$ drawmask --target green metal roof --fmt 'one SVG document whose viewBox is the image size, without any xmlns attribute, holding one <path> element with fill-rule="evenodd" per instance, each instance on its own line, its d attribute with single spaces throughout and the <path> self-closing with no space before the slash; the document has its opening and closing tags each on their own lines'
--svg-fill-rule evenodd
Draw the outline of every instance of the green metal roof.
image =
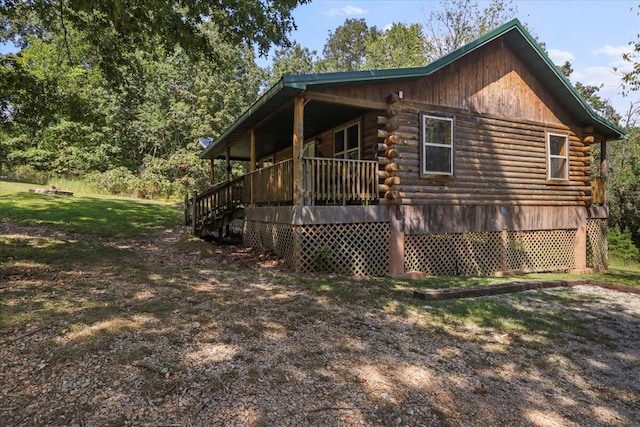
<svg viewBox="0 0 640 427">
<path fill-rule="evenodd" d="M 286 75 L 265 93 L 219 137 L 202 152 L 201 158 L 214 158 L 223 155 L 227 148 L 233 144 L 231 158 L 247 159 L 249 150 L 248 131 L 275 111 L 285 106 L 290 100 L 314 86 L 329 85 L 360 84 L 375 81 L 409 80 L 431 75 L 466 55 L 503 36 L 514 52 L 544 83 L 547 88 L 573 116 L 577 118 L 583 127 L 593 126 L 595 133 L 602 135 L 609 139 L 619 139 L 625 135 L 625 131 L 597 114 L 580 95 L 519 21 L 514 19 L 464 46 L 438 59 L 423 67 L 297 75 Z M 333 106 L 322 111 L 326 113 L 353 115 L 364 112 L 362 109 Z M 314 134 L 312 132 L 307 133 L 305 117 L 305 134 Z M 305 113 L 306 118 L 313 115 Z"/>
</svg>

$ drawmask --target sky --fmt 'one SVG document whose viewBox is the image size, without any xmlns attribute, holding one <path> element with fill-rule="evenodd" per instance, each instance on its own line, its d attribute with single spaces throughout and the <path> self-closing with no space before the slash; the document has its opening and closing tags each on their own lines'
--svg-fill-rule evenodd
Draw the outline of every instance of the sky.
<svg viewBox="0 0 640 427">
<path fill-rule="evenodd" d="M 571 61 L 574 71 L 570 81 L 590 85 L 603 86 L 599 93 L 602 98 L 609 100 L 619 113 L 624 114 L 628 110 L 630 101 L 640 101 L 640 94 L 631 94 L 626 97 L 621 97 L 620 72 L 630 69 L 630 65 L 621 59 L 623 53 L 631 50 L 629 42 L 638 40 L 640 29 L 640 18 L 637 13 L 640 1 L 612 0 L 563 1 L 559 0 L 534 0 L 520 1 L 516 0 L 511 3 L 518 10 L 517 18 L 526 25 L 536 38 L 545 43 L 551 59 L 559 66 L 567 60 Z M 347 18 L 364 18 L 368 25 L 384 29 L 394 22 L 423 24 L 431 11 L 440 7 L 440 1 L 428 0 L 375 0 L 371 1 L 357 0 L 346 1 L 330 0 L 313 0 L 309 3 L 298 7 L 293 13 L 298 29 L 291 34 L 291 39 L 320 54 L 330 32 L 342 25 Z M 261 66 L 269 65 L 269 60 L 263 58 L 258 61 Z M 5 52 L 8 47 L 0 45 L 0 52 Z M 477 1 L 482 8 L 489 2 Z M 614 72 L 614 67 L 620 71 Z"/>
<path fill-rule="evenodd" d="M 640 94 L 632 94 L 626 97 L 621 96 L 620 78 L 621 70 L 630 70 L 630 65 L 622 60 L 622 53 L 632 51 L 629 42 L 638 40 L 640 29 L 640 18 L 637 14 L 639 1 L 610 0 L 606 1 L 543 1 L 512 1 L 518 12 L 516 17 L 528 28 L 537 39 L 545 43 L 551 59 L 559 66 L 569 59 L 574 71 L 570 81 L 590 85 L 603 86 L 599 91 L 601 98 L 609 100 L 619 113 L 623 114 L 629 109 L 630 100 L 640 100 Z M 291 39 L 310 49 L 321 53 L 330 31 L 343 24 L 346 18 L 365 19 L 368 25 L 383 29 L 394 22 L 424 24 L 430 12 L 440 7 L 440 1 L 376 0 L 372 1 L 354 0 L 348 1 L 326 0 L 312 0 L 311 3 L 300 6 L 293 12 L 298 29 L 291 34 Z M 477 1 L 482 8 L 489 2 Z M 614 67 L 620 71 L 614 72 Z"/>
</svg>

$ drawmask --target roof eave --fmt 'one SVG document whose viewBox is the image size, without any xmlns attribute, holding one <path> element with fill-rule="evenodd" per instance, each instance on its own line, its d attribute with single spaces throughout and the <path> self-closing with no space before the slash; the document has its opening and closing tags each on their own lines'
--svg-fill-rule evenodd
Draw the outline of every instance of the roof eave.
<svg viewBox="0 0 640 427">
<path fill-rule="evenodd" d="M 288 88 L 291 89 L 296 89 L 302 92 L 304 88 L 294 84 L 287 84 L 286 80 L 284 76 L 255 102 L 222 134 L 205 149 L 200 155 L 200 159 L 214 158 L 225 150 L 227 143 L 226 139 L 230 135 L 239 127 L 248 120 L 262 107 L 270 100 L 276 96 L 280 92 Z"/>
</svg>

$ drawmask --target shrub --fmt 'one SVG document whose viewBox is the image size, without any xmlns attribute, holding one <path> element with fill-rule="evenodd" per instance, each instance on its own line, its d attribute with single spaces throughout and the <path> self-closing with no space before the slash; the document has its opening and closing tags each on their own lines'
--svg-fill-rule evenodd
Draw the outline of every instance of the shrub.
<svg viewBox="0 0 640 427">
<path fill-rule="evenodd" d="M 150 157 L 145 158 L 140 178 L 139 196 L 146 198 L 182 199 L 188 194 L 206 189 L 208 185 L 208 173 L 204 164 L 194 153 L 190 153 L 185 150 L 179 150 L 167 159 Z"/>
<path fill-rule="evenodd" d="M 35 184 L 44 185 L 47 183 L 49 178 L 47 173 L 38 171 L 34 167 L 27 165 L 21 165 L 17 166 L 11 170 L 9 174 L 9 178 L 20 182 L 31 183 Z"/>
<path fill-rule="evenodd" d="M 150 199 L 174 199 L 182 200 L 185 196 L 195 191 L 202 191 L 208 187 L 208 171 L 205 164 L 194 153 L 190 153 L 185 150 L 180 150 L 166 159 L 148 156 L 144 160 L 141 173 L 137 176 L 124 167 L 115 168 L 102 173 L 96 172 L 89 175 L 85 178 L 100 192 L 116 195 L 127 195 Z"/>
<path fill-rule="evenodd" d="M 87 180 L 95 187 L 97 191 L 114 195 L 135 195 L 139 180 L 131 171 L 124 167 L 120 167 L 101 173 L 94 173 L 88 176 L 87 175 Z"/>
<path fill-rule="evenodd" d="M 631 232 L 627 231 L 622 233 L 618 227 L 611 227 L 608 231 L 608 245 L 610 254 L 614 257 L 619 259 L 631 261 L 640 261 L 640 250 L 633 242 Z"/>
</svg>

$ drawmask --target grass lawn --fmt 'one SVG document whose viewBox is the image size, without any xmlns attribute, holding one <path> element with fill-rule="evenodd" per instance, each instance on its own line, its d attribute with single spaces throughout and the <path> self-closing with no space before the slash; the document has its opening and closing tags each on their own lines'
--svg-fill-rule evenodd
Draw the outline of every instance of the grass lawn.
<svg viewBox="0 0 640 427">
<path fill-rule="evenodd" d="M 105 237 L 132 237 L 164 227 L 172 226 L 180 223 L 182 218 L 181 205 L 137 199 L 78 193 L 73 196 L 60 196 L 37 193 L 29 193 L 27 189 L 42 187 L 28 184 L 0 181 L 0 221 L 10 221 L 25 225 L 36 226 L 49 226 L 63 231 Z"/>
</svg>

